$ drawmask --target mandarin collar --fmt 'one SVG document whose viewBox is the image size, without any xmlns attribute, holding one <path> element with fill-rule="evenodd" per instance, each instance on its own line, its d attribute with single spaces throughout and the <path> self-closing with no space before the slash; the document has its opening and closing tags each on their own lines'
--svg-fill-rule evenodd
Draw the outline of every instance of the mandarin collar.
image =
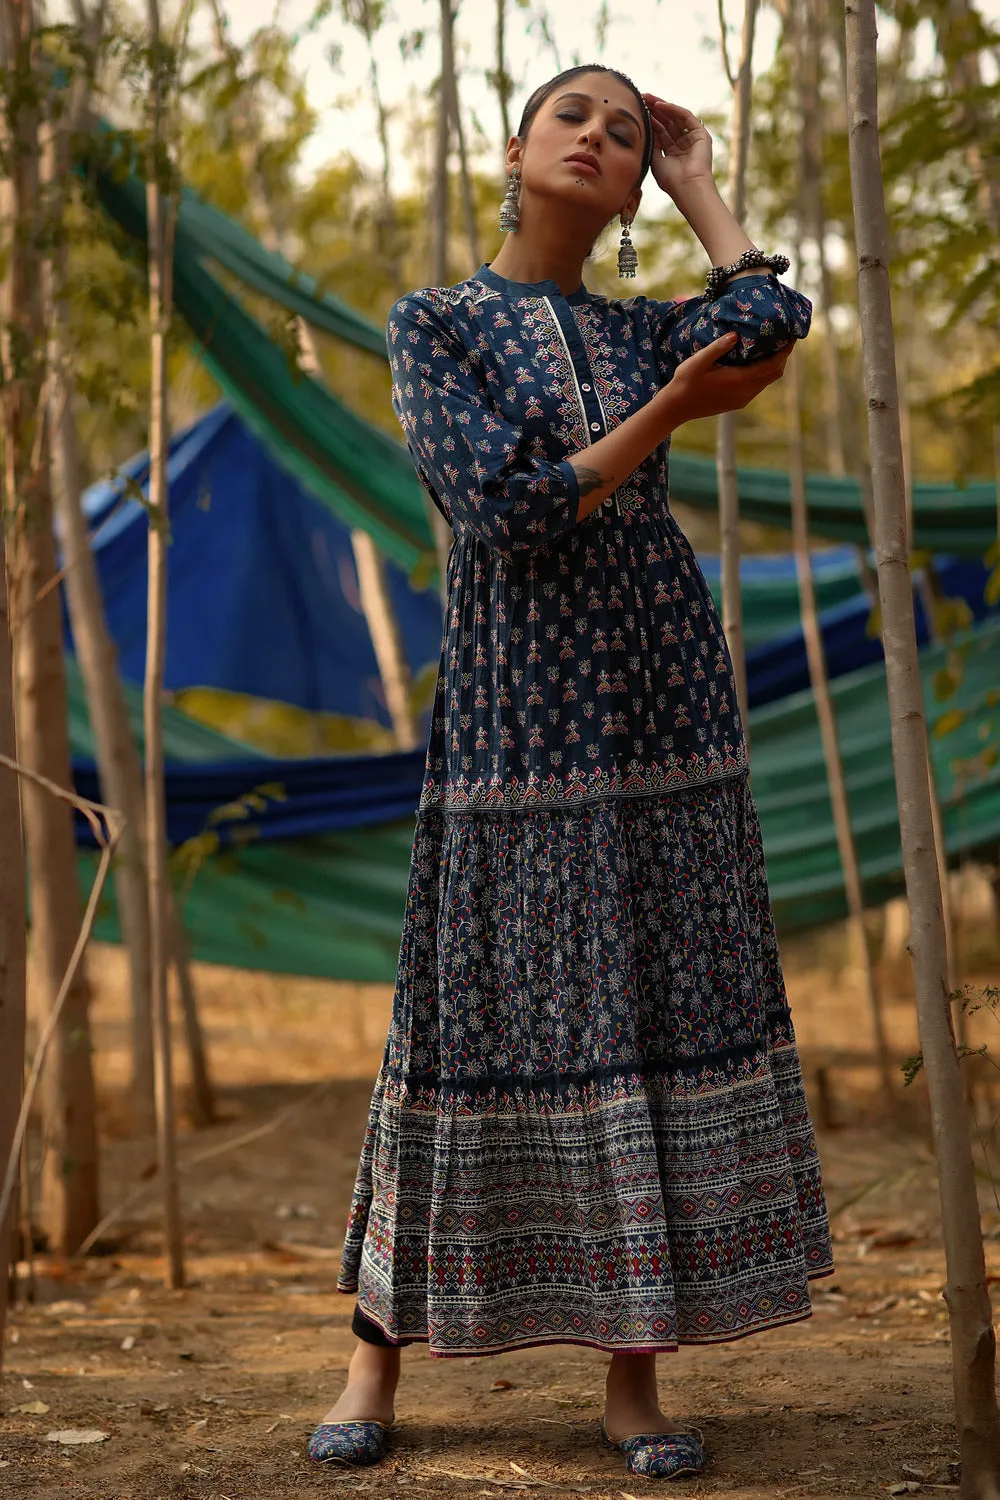
<svg viewBox="0 0 1000 1500">
<path fill-rule="evenodd" d="M 590 295 L 583 282 L 575 291 L 565 295 L 554 280 L 544 280 L 532 283 L 519 282 L 499 275 L 485 262 L 476 272 L 474 278 L 496 290 L 507 294 L 539 297 L 558 298 L 574 305 L 587 300 Z"/>
</svg>

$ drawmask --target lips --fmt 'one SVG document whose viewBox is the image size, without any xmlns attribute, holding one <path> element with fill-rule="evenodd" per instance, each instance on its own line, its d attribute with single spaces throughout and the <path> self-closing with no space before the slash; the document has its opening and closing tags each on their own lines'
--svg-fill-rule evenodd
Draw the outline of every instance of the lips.
<svg viewBox="0 0 1000 1500">
<path fill-rule="evenodd" d="M 578 167 L 582 167 L 590 171 L 595 175 L 601 175 L 601 168 L 597 159 L 593 156 L 587 153 L 574 153 L 565 159 L 567 164 L 571 164 Z"/>
</svg>

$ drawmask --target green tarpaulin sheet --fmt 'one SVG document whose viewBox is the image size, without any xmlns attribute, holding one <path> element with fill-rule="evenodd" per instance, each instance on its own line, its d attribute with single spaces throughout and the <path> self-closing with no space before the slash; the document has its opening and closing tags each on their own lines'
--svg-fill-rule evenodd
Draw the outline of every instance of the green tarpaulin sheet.
<svg viewBox="0 0 1000 1500">
<path fill-rule="evenodd" d="M 403 910 L 413 825 L 410 819 L 380 827 L 286 843 L 257 843 L 211 858 L 195 878 L 184 912 L 196 958 L 237 966 L 342 979 L 391 981 L 394 974 Z M 779 928 L 788 933 L 842 917 L 846 905 L 813 698 L 804 693 L 750 713 L 753 781 L 763 828 L 771 893 Z M 960 691 L 945 704 L 934 704 L 933 678 L 946 662 L 948 648 L 929 649 L 921 660 L 925 697 L 932 722 L 947 712 L 957 723 L 952 733 L 931 739 L 935 769 L 944 809 L 948 854 L 993 847 L 1000 841 L 1000 768 L 994 766 L 962 782 L 955 765 L 1000 745 L 1000 621 L 993 620 L 970 634 Z M 903 889 L 884 668 L 878 664 L 837 680 L 833 692 L 867 900 L 877 904 Z M 232 757 L 234 743 L 168 714 L 168 753 L 180 759 L 201 760 Z M 81 689 L 72 678 L 74 753 L 88 753 Z M 98 937 L 114 939 L 113 899 L 98 923 Z M 94 856 L 81 854 L 81 868 L 89 886 Z M 133 689 L 133 721 L 142 729 Z"/>
<path fill-rule="evenodd" d="M 433 552 L 424 498 L 403 445 L 359 417 L 319 383 L 292 370 L 283 351 L 205 267 L 210 260 L 308 322 L 384 357 L 383 334 L 257 243 L 246 231 L 187 191 L 180 210 L 175 253 L 175 292 L 177 307 L 201 346 L 202 358 L 235 408 L 277 459 L 349 524 L 367 528 L 386 553 L 404 567 L 433 566 Z M 914 547 L 934 552 L 984 555 L 996 539 L 997 495 L 992 481 L 960 489 L 944 484 L 916 484 L 913 491 Z M 811 529 L 816 536 L 864 545 L 868 544 L 859 486 L 853 479 L 810 475 L 807 484 Z M 780 470 L 739 469 L 741 511 L 746 519 L 788 529 L 790 524 L 789 480 Z M 145 244 L 145 193 L 138 177 L 94 168 L 94 182 L 105 211 L 139 244 Z M 675 500 L 713 511 L 718 503 L 714 460 L 676 452 L 671 458 L 671 493 Z"/>
</svg>

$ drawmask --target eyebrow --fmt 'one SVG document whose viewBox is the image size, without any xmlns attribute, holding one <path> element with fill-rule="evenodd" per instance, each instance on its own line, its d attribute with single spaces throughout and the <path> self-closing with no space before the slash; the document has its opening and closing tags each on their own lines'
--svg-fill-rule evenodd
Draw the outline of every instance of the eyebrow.
<svg viewBox="0 0 1000 1500">
<path fill-rule="evenodd" d="M 578 91 L 572 91 L 560 95 L 555 102 L 558 103 L 568 99 L 576 99 L 592 104 L 594 96 Z M 627 109 L 620 107 L 614 112 L 619 116 L 623 116 L 636 126 L 641 133 L 643 128 L 640 121 Z"/>
</svg>

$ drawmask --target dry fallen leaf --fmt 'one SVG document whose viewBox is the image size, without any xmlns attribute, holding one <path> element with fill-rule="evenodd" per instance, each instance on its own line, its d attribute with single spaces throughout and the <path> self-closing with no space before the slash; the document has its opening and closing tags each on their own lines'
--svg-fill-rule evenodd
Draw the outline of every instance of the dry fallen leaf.
<svg viewBox="0 0 1000 1500">
<path fill-rule="evenodd" d="M 45 1403 L 39 1400 L 24 1403 L 13 1408 L 16 1413 L 28 1415 L 42 1415 L 50 1412 L 50 1407 Z"/>
<path fill-rule="evenodd" d="M 47 1433 L 46 1441 L 59 1443 L 66 1446 L 86 1445 L 108 1440 L 109 1433 L 94 1429 L 81 1430 L 69 1429 Z"/>
<path fill-rule="evenodd" d="M 491 1386 L 491 1390 L 495 1391 L 513 1389 L 513 1382 L 506 1379 L 496 1379 Z"/>
</svg>

